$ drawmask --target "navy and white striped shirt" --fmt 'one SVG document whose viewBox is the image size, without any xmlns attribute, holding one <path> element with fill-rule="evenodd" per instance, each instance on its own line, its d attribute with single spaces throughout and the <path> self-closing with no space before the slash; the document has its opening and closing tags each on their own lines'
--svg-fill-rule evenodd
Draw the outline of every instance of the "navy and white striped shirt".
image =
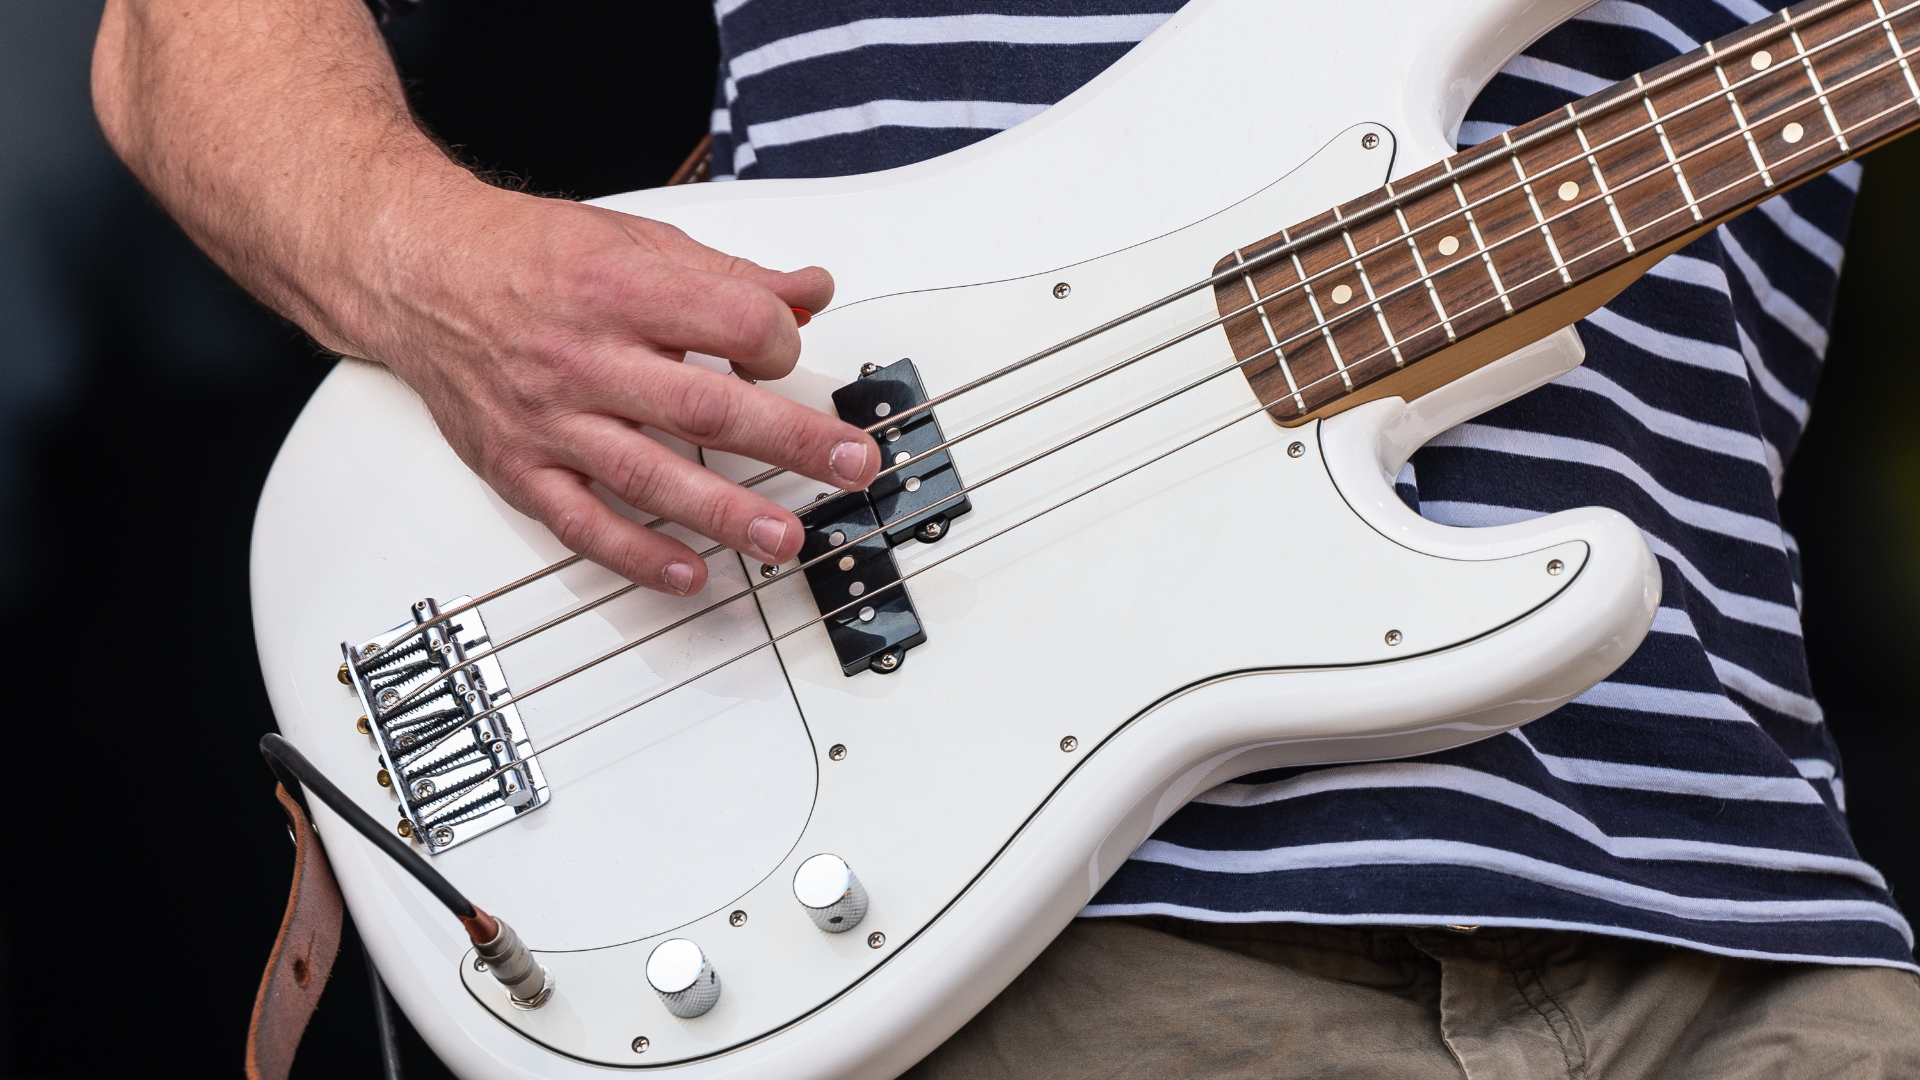
<svg viewBox="0 0 1920 1080">
<path fill-rule="evenodd" d="M 1086 909 L 1086 915 L 1162 913 L 1215 921 L 1504 925 L 1592 930 L 1750 957 L 1915 967 L 1912 934 L 1877 872 L 1859 859 L 1848 834 L 1838 755 L 1812 695 L 1800 627 L 1795 545 L 1781 528 L 1776 502 L 1783 469 L 1804 428 L 1824 352 L 1858 167 L 1852 164 L 1769 201 L 1670 258 L 1580 325 L 1588 361 L 1560 380 L 1434 439 L 1399 476 L 1401 494 L 1430 520 L 1488 526 L 1590 504 L 1618 509 L 1641 526 L 1664 571 L 1664 597 L 1649 638 L 1623 668 L 1568 706 L 1504 736 L 1410 761 L 1286 770 L 1250 776 L 1207 793 L 1166 822 Z M 717 0 L 723 58 L 713 122 L 715 179 L 841 175 L 899 166 L 961 147 L 1032 116 L 1102 71 L 1179 6 L 1168 0 L 863 0 L 827 5 L 780 0 Z M 1756 0 L 1602 0 L 1516 57 L 1472 105 L 1459 138 L 1472 145 L 1769 14 Z"/>
</svg>

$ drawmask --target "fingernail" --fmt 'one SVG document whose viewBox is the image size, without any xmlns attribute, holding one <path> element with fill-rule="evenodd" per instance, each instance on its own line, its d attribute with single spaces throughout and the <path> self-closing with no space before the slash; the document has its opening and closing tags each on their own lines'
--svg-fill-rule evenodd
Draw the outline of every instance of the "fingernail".
<svg viewBox="0 0 1920 1080">
<path fill-rule="evenodd" d="M 793 307 L 789 309 L 793 312 L 798 327 L 805 327 L 810 321 L 813 316 L 812 312 L 801 308 Z"/>
<path fill-rule="evenodd" d="M 864 474 L 870 444 L 866 441 L 844 441 L 835 447 L 830 457 L 830 470 L 848 484 L 858 483 Z"/>
<path fill-rule="evenodd" d="M 759 548 L 759 554 L 770 559 L 777 558 L 777 554 L 789 528 L 786 523 L 767 516 L 763 516 L 754 520 L 749 527 L 749 538 L 755 547 Z"/>
<path fill-rule="evenodd" d="M 693 568 L 688 564 L 676 562 L 668 565 L 663 571 L 662 580 L 668 590 L 676 594 L 684 595 L 690 590 L 694 577 Z"/>
</svg>

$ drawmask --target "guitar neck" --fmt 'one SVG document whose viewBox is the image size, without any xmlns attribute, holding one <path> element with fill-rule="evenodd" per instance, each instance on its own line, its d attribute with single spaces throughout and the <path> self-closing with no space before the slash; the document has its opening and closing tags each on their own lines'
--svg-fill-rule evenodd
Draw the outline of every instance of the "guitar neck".
<svg viewBox="0 0 1920 1080">
<path fill-rule="evenodd" d="M 1290 426 L 1384 396 L 1416 397 L 1594 311 L 1659 260 L 1726 219 L 1920 125 L 1920 86 L 1909 60 L 1920 47 L 1920 0 L 1810 0 L 1323 214 L 1232 252 L 1216 264 L 1215 300 L 1242 371 L 1274 419 Z"/>
</svg>

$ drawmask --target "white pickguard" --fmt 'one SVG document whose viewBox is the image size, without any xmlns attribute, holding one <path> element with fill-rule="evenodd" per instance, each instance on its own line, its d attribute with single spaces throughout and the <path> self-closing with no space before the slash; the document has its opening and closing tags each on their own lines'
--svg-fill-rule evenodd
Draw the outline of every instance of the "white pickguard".
<svg viewBox="0 0 1920 1080">
<path fill-rule="evenodd" d="M 1412 403 L 1382 400 L 1323 423 L 1283 430 L 1257 414 L 1000 536 L 1002 531 L 1253 407 L 1246 381 L 1230 373 L 973 493 L 973 508 L 939 544 L 897 548 L 928 637 L 897 674 L 845 677 L 816 625 L 543 756 L 552 803 L 435 859 L 456 885 L 511 922 L 557 977 L 553 1001 L 530 1013 L 511 1008 L 440 907 L 321 807 L 316 815 L 352 910 L 398 1000 L 441 1057 L 465 1077 L 584 1076 L 606 1066 L 662 1066 L 703 1075 L 892 1076 L 933 1047 L 1015 976 L 1159 822 L 1212 783 L 1278 764 L 1404 756 L 1480 738 L 1542 714 L 1601 679 L 1639 644 L 1658 598 L 1658 571 L 1632 523 L 1597 509 L 1484 531 L 1448 529 L 1417 518 L 1391 495 L 1390 475 L 1425 438 L 1576 365 L 1578 341 L 1569 330 Z M 935 394 L 1205 276 L 1222 254 L 1433 160 L 1473 91 L 1522 45 L 1582 5 L 1482 0 L 1340 4 L 1202 0 L 1081 91 L 1029 123 L 947 157 L 872 176 L 641 191 L 605 203 L 677 223 L 703 241 L 771 265 L 826 264 L 840 282 L 840 302 L 807 328 L 801 369 L 770 388 L 819 406 L 866 363 L 912 357 Z M 503 506 L 443 445 L 418 400 L 380 367 L 350 361 L 329 377 L 289 437 L 263 495 L 254 550 L 256 628 L 281 729 L 380 820 L 394 818 L 351 698 L 333 678 L 340 643 L 392 627 L 416 598 L 484 592 L 565 554 L 544 530 Z M 519 706 L 541 746 L 819 614 L 797 574 Z M 1217 328 L 953 448 L 970 483 L 1234 361 Z M 523 688 L 760 579 L 724 553 L 700 597 L 629 596 L 501 656 L 512 684 Z M 1214 316 L 1205 291 L 939 409 L 949 437 Z M 788 886 L 797 863 L 823 850 L 848 859 L 873 900 L 857 933 L 826 936 L 805 919 Z M 640 974 L 650 948 L 669 935 L 697 940 L 724 980 L 719 1005 L 691 1021 L 670 1016 Z M 496 641 L 620 584 L 606 571 L 580 566 L 487 607 Z M 788 476 L 761 489 L 796 507 L 819 487 Z M 708 463 L 740 477 L 760 466 L 715 454 Z"/>
</svg>

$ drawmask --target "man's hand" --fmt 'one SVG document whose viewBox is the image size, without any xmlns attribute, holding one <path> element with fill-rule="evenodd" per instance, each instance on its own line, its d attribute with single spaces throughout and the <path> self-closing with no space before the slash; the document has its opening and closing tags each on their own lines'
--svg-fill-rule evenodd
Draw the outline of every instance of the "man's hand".
<svg viewBox="0 0 1920 1080">
<path fill-rule="evenodd" d="M 737 379 L 680 362 L 689 350 L 724 357 L 748 378 L 777 378 L 792 370 L 800 350 L 796 313 L 818 311 L 832 298 L 832 279 L 818 267 L 783 274 L 704 248 L 673 227 L 601 209 L 490 188 L 453 162 L 412 122 L 384 47 L 360 0 L 299 0 L 267 6 L 240 0 L 109 0 L 95 57 L 95 103 L 113 146 L 196 241 L 243 285 L 336 351 L 385 363 L 422 395 L 452 448 L 513 506 L 544 523 L 567 546 L 645 586 L 686 594 L 704 585 L 706 567 L 685 544 L 619 516 L 589 486 L 596 481 L 627 502 L 771 564 L 791 559 L 802 543 L 798 519 L 779 506 L 681 457 L 641 432 L 645 425 L 705 447 L 743 454 L 845 489 L 864 488 L 879 467 L 872 442 L 861 430 Z"/>
</svg>

